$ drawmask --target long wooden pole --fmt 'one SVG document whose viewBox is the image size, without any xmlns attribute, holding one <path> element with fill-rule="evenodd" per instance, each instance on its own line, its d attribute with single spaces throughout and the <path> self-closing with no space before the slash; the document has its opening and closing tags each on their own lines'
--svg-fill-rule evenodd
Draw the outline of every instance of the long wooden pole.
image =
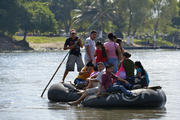
<svg viewBox="0 0 180 120">
<path fill-rule="evenodd" d="M 46 86 L 41 95 L 42 98 L 43 96 L 43 95 L 49 85 L 53 79 L 59 69 L 66 58 L 68 56 L 69 52 L 68 52 L 65 57 L 64 57 L 62 61 L 59 65 L 55 72 Z"/>
</svg>

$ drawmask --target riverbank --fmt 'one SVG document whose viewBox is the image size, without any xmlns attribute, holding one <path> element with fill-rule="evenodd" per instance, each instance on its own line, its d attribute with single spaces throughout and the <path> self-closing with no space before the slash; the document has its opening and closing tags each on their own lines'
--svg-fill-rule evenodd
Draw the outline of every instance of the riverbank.
<svg viewBox="0 0 180 120">
<path fill-rule="evenodd" d="M 56 51 L 63 50 L 64 43 L 66 39 L 65 37 L 46 37 L 28 36 L 26 41 L 23 41 L 23 36 L 13 36 L 13 38 L 7 37 L 0 37 L 0 52 L 9 51 L 7 52 L 16 51 L 26 51 L 30 50 L 35 51 Z M 128 45 L 124 39 L 123 43 L 123 47 L 126 49 L 180 49 L 179 47 L 175 46 L 169 46 L 165 44 L 163 44 L 160 46 L 153 47 L 153 46 L 141 44 L 135 41 L 134 40 L 134 44 L 130 44 Z"/>
</svg>

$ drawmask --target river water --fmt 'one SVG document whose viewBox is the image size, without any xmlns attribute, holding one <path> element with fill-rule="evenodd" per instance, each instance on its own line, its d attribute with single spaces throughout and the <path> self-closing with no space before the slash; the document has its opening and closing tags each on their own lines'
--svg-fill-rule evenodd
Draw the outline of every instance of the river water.
<svg viewBox="0 0 180 120">
<path fill-rule="evenodd" d="M 104 109 L 86 108 L 82 107 L 70 106 L 66 104 L 58 103 L 50 103 L 47 98 L 47 90 L 45 93 L 43 98 L 40 97 L 41 94 L 45 86 L 46 86 L 59 64 L 67 53 L 67 51 L 61 52 L 28 52 L 6 53 L 0 53 L 0 120 L 112 120 L 120 119 L 125 120 L 140 120 L 138 119 L 147 120 L 178 120 L 180 117 L 180 105 L 178 105 L 180 102 L 180 61 L 180 51 L 172 50 L 132 50 L 128 51 L 133 54 L 131 58 L 133 61 L 140 60 L 145 68 L 148 72 L 150 79 L 150 86 L 154 86 L 161 85 L 167 96 L 167 102 L 165 108 L 159 109 L 126 109 L 118 108 Z M 63 73 L 65 69 L 65 61 L 60 68 L 57 74 L 53 80 L 50 85 L 59 82 L 62 78 Z M 77 71 L 76 71 L 68 75 L 66 81 L 72 81 L 78 75 Z"/>
</svg>

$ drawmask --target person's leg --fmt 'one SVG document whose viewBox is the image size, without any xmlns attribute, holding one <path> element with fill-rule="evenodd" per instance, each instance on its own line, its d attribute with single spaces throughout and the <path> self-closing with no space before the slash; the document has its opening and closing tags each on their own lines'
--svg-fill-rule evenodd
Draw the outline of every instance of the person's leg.
<svg viewBox="0 0 180 120">
<path fill-rule="evenodd" d="M 116 58 L 109 58 L 107 63 L 110 64 L 114 65 L 113 66 L 113 73 L 116 73 L 118 70 L 118 59 Z"/>
<path fill-rule="evenodd" d="M 115 75 L 118 70 L 118 59 L 116 57 L 114 60 L 113 69 L 113 73 L 115 73 Z"/>
<path fill-rule="evenodd" d="M 121 91 L 128 96 L 132 96 L 132 92 L 128 91 L 124 86 L 120 85 L 116 85 L 118 84 L 110 86 L 107 90 L 107 92 L 120 92 Z"/>
<path fill-rule="evenodd" d="M 82 60 L 82 56 L 81 55 L 76 57 L 76 61 L 75 61 L 77 65 L 77 69 L 80 73 L 81 70 L 84 66 L 84 64 Z"/>
<path fill-rule="evenodd" d="M 121 85 L 117 85 L 119 86 L 116 86 L 118 90 L 120 90 L 125 94 L 128 96 L 132 96 L 132 92 L 131 92 L 128 90 L 123 86 Z"/>
<path fill-rule="evenodd" d="M 68 70 L 65 70 L 62 81 L 63 84 L 64 82 L 64 81 L 66 77 L 69 72 Z"/>
<path fill-rule="evenodd" d="M 69 72 L 70 71 L 74 71 L 75 62 L 74 55 L 69 55 L 66 65 L 66 69 L 63 76 L 62 82 L 64 83 L 64 81 L 66 77 Z"/>
<path fill-rule="evenodd" d="M 78 100 L 70 102 L 67 103 L 70 105 L 75 105 L 79 104 L 82 100 L 84 100 L 85 97 L 92 94 L 96 94 L 98 92 L 99 88 L 97 87 L 93 88 L 91 88 L 86 90 Z"/>
<path fill-rule="evenodd" d="M 70 105 L 78 105 L 83 99 L 84 101 L 84 98 L 89 94 L 85 91 L 79 99 L 75 101 L 69 102 L 67 103 Z"/>
</svg>

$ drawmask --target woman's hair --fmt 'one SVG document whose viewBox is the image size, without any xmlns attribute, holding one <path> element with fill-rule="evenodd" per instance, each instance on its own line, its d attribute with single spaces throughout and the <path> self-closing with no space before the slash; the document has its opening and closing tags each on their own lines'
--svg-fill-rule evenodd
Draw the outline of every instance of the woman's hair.
<svg viewBox="0 0 180 120">
<path fill-rule="evenodd" d="M 105 58 L 107 57 L 106 51 L 104 45 L 99 41 L 97 41 L 96 44 L 96 46 L 100 45 L 102 50 L 102 57 Z"/>
<path fill-rule="evenodd" d="M 119 44 L 123 41 L 122 40 L 121 38 L 117 38 L 116 42 Z"/>
<path fill-rule="evenodd" d="M 112 42 L 114 40 L 114 36 L 113 33 L 108 33 L 108 37 Z"/>
<path fill-rule="evenodd" d="M 135 63 L 135 67 L 136 65 L 137 67 L 142 69 L 142 75 L 145 75 L 145 71 L 140 61 L 136 61 Z"/>
<path fill-rule="evenodd" d="M 124 56 L 127 58 L 130 58 L 131 56 L 131 54 L 127 52 L 124 52 L 123 55 Z"/>
</svg>

